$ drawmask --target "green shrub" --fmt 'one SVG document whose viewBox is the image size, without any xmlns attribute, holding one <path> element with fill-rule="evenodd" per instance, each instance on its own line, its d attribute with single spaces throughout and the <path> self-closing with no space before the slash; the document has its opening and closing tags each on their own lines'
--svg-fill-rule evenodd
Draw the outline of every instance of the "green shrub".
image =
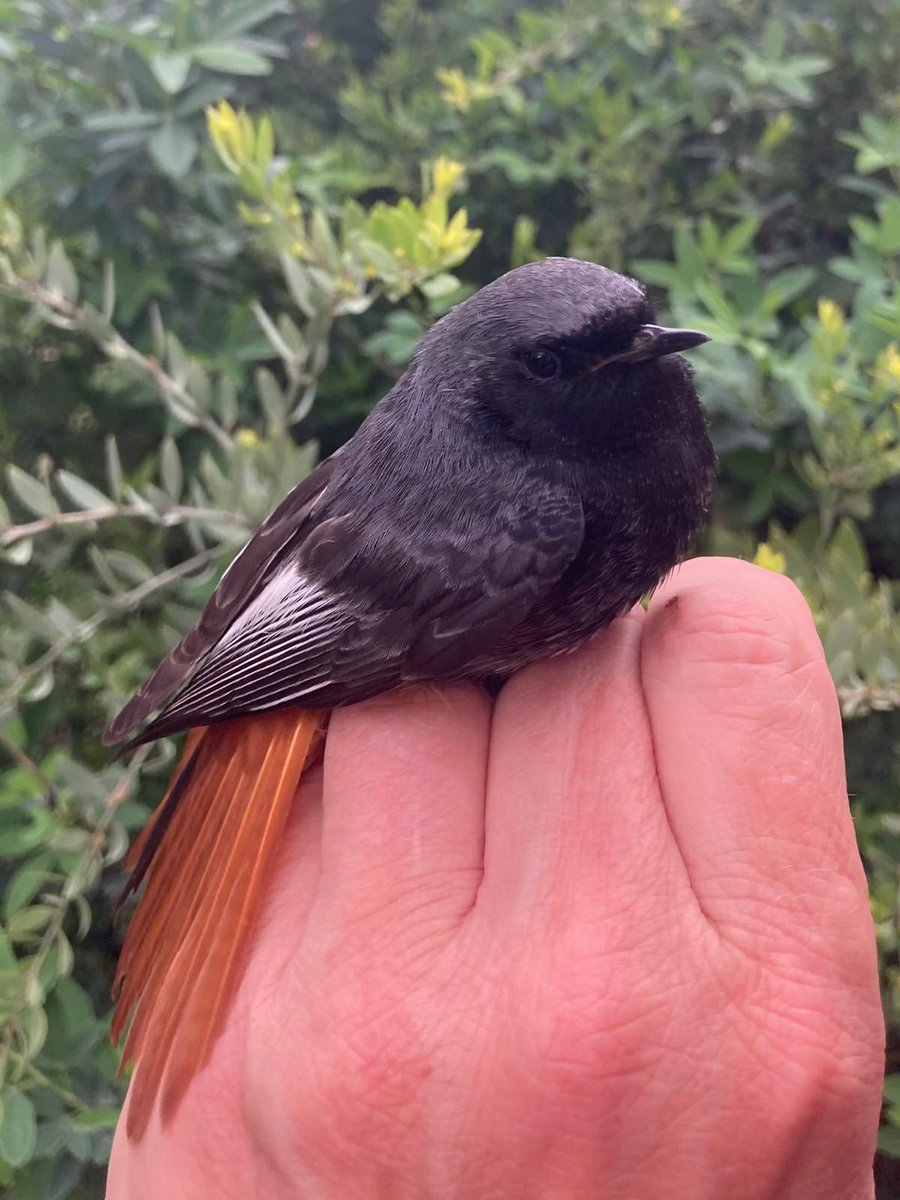
<svg viewBox="0 0 900 1200">
<path fill-rule="evenodd" d="M 0 508 L 0 749 L 8 767 L 0 784 L 0 1182 L 21 1197 L 96 1196 L 122 1091 L 108 1038 L 110 975 L 121 933 L 111 920 L 122 852 L 159 795 L 175 749 L 166 742 L 116 762 L 98 746 L 104 721 L 187 626 L 247 533 L 284 492 L 348 434 L 401 370 L 419 334 L 444 308 L 511 265 L 547 253 L 574 253 L 640 274 L 656 291 L 661 312 L 715 335 L 696 365 L 722 463 L 714 513 L 703 550 L 742 554 L 793 575 L 811 601 L 844 710 L 853 811 L 870 880 L 890 1038 L 879 1195 L 900 1195 L 891 1155 L 900 1158 L 898 894 L 900 714 L 900 98 L 897 91 L 900 4 L 823 0 L 799 7 L 774 0 L 545 0 L 469 0 L 439 7 L 422 0 L 244 0 L 38 5 L 21 1 L 0 6 L 0 96 L 10 117 L 0 135 L 0 439 L 9 509 Z"/>
</svg>

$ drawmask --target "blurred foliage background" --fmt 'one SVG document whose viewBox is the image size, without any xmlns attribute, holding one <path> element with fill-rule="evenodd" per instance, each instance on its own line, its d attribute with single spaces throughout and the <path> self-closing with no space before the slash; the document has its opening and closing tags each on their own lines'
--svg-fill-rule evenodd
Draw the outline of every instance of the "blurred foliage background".
<svg viewBox="0 0 900 1200">
<path fill-rule="evenodd" d="M 662 316 L 715 335 L 695 363 L 722 464 L 705 552 L 741 554 L 795 577 L 813 606 L 844 710 L 852 807 L 870 883 L 890 1041 L 878 1181 L 881 1198 L 900 1196 L 900 971 L 898 964 L 900 650 L 900 0 L 532 0 L 13 0 L 0 0 L 0 443 L 6 505 L 0 505 L 0 1103 L 0 1189 L 24 1200 L 98 1196 L 122 1090 L 108 1036 L 110 974 L 122 933 L 111 919 L 125 846 L 159 797 L 175 748 L 165 742 L 116 762 L 98 744 L 104 722 L 187 626 L 250 529 L 317 460 L 344 440 L 401 371 L 420 332 L 447 307 L 510 266 L 549 253 L 577 254 L 637 274 L 654 288 Z"/>
</svg>

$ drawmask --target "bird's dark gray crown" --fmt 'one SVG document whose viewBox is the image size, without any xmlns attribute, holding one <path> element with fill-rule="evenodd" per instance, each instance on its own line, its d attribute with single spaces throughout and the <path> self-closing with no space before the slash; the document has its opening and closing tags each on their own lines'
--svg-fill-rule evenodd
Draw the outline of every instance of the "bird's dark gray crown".
<svg viewBox="0 0 900 1200">
<path fill-rule="evenodd" d="M 553 257 L 514 268 L 450 311 L 424 338 L 421 347 L 426 350 L 446 340 L 471 339 L 477 344 L 487 339 L 496 347 L 499 342 L 524 347 L 538 343 L 550 346 L 564 343 L 589 345 L 594 338 L 605 339 L 634 332 L 642 324 L 654 319 L 644 288 L 635 280 L 600 265 L 576 259 Z"/>
</svg>

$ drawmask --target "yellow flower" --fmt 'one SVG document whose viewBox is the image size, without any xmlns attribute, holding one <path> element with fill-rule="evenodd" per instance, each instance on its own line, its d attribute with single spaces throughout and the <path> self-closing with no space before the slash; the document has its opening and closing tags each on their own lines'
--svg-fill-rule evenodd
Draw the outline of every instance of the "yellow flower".
<svg viewBox="0 0 900 1200">
<path fill-rule="evenodd" d="M 900 381 L 900 349 L 893 341 L 879 354 L 876 364 L 876 368 L 879 373 L 883 373 L 895 381 Z"/>
<path fill-rule="evenodd" d="M 259 443 L 259 436 L 254 430 L 247 428 L 241 428 L 235 435 L 235 443 L 243 449 L 254 449 Z"/>
<path fill-rule="evenodd" d="M 216 105 L 208 106 L 205 111 L 209 130 L 214 139 L 221 140 L 225 138 L 233 131 L 237 129 L 238 122 L 237 113 L 227 100 L 222 100 Z"/>
<path fill-rule="evenodd" d="M 243 158 L 241 140 L 240 118 L 237 112 L 227 101 L 223 100 L 217 105 L 207 107 L 205 111 L 209 133 L 215 149 L 228 169 L 233 171 L 237 170 Z"/>
<path fill-rule="evenodd" d="M 821 298 L 818 303 L 818 318 L 821 325 L 827 334 L 834 337 L 842 332 L 844 327 L 844 314 L 838 305 L 833 301 L 827 298 Z"/>
<path fill-rule="evenodd" d="M 759 543 L 753 562 L 757 565 L 773 572 L 783 574 L 786 568 L 786 560 L 784 554 L 774 551 L 767 542 Z"/>
<path fill-rule="evenodd" d="M 465 169 L 462 163 L 445 156 L 439 156 L 433 165 L 432 180 L 433 193 L 443 196 L 448 196 L 462 177 Z"/>
<path fill-rule="evenodd" d="M 473 95 L 472 86 L 461 70 L 457 68 L 439 68 L 436 72 L 436 77 L 443 86 L 442 97 L 446 103 L 463 113 L 468 112 L 471 106 Z"/>
</svg>

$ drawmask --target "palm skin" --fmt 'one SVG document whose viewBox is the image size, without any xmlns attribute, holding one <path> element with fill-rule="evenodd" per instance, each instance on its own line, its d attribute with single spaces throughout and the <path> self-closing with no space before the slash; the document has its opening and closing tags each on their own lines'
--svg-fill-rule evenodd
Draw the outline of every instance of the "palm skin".
<svg viewBox="0 0 900 1200">
<path fill-rule="evenodd" d="M 883 1029 L 867 891 L 848 812 L 837 701 L 806 606 L 789 581 L 744 563 L 709 558 L 683 566 L 657 592 L 646 615 L 637 609 L 573 653 L 527 667 L 492 702 L 475 687 L 419 688 L 341 710 L 332 717 L 324 764 L 307 777 L 292 816 L 229 1026 L 169 1127 L 155 1122 L 137 1144 L 117 1133 L 108 1186 L 108 1200 L 236 1198 L 276 1200 L 532 1200 L 867 1200 L 873 1195 L 871 1165 L 880 1101 Z"/>
</svg>

